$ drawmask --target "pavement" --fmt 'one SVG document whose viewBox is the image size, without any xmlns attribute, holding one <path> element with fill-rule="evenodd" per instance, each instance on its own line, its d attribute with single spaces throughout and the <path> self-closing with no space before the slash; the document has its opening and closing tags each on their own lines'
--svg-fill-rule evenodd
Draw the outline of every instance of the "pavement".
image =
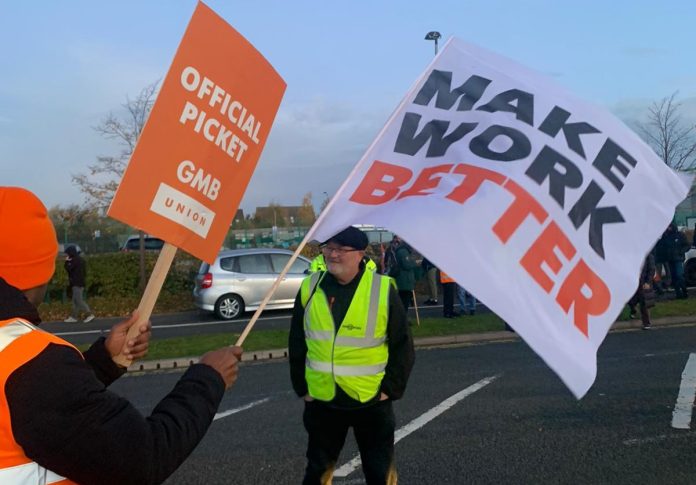
<svg viewBox="0 0 696 485">
<path fill-rule="evenodd" d="M 513 341 L 521 339 L 517 334 L 511 331 L 487 332 L 414 338 L 414 344 L 416 348 L 423 348 L 445 346 L 472 345 L 492 342 Z M 636 330 L 643 331 L 653 331 L 657 327 L 664 327 L 686 325 L 696 325 L 696 316 L 675 316 L 652 319 L 652 330 L 643 330 L 640 320 L 617 321 L 612 326 L 609 332 L 630 331 Z M 139 361 L 128 368 L 128 372 L 135 372 L 178 369 L 185 368 L 198 362 L 199 356 L 171 359 Z M 242 362 L 254 362 L 288 358 L 288 348 L 244 352 L 242 356 Z"/>
</svg>

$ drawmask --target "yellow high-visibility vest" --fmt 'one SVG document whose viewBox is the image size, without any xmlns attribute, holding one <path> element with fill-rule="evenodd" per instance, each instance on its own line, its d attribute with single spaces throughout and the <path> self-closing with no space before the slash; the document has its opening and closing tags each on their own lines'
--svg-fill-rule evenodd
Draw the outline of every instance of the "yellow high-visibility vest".
<svg viewBox="0 0 696 485">
<path fill-rule="evenodd" d="M 315 273 L 304 279 L 301 288 L 301 301 L 305 309 L 304 320 L 304 331 L 308 350 L 306 359 L 305 376 L 310 396 L 321 401 L 331 401 L 335 396 L 335 386 L 339 385 L 346 394 L 363 404 L 374 398 L 379 391 L 388 359 L 388 347 L 386 341 L 389 302 L 390 278 L 371 271 L 364 271 L 344 319 L 337 332 L 326 296 L 319 284 L 325 273 Z"/>
<path fill-rule="evenodd" d="M 312 260 L 310 264 L 309 271 L 313 273 L 321 271 L 326 271 L 327 269 L 325 261 L 323 254 L 320 254 Z"/>
</svg>

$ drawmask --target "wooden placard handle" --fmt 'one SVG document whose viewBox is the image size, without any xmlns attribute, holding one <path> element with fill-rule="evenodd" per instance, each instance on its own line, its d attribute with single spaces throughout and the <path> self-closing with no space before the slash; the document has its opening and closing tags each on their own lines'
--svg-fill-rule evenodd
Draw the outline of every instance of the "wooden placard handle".
<svg viewBox="0 0 696 485">
<path fill-rule="evenodd" d="M 177 251 L 177 247 L 165 242 L 160 253 L 138 307 L 138 320 L 129 328 L 127 339 L 128 340 L 138 337 L 140 326 L 149 320 L 155 304 Z M 127 367 L 132 364 L 132 360 L 121 353 L 113 358 L 116 363 L 122 366 Z"/>
</svg>

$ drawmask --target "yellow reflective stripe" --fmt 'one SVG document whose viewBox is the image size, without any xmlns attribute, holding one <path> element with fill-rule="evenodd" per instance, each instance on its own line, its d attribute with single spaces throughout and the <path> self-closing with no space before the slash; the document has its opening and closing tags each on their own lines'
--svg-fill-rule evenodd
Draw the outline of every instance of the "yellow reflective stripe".
<svg viewBox="0 0 696 485">
<path fill-rule="evenodd" d="M 303 281 L 302 289 L 306 291 L 301 297 L 302 303 L 305 309 L 304 316 L 304 322 L 305 332 L 309 331 L 311 325 L 310 318 L 310 311 L 314 295 L 316 294 L 315 289 L 319 285 L 325 274 L 324 272 L 318 272 L 310 275 L 305 281 L 309 281 L 305 284 Z"/>
<path fill-rule="evenodd" d="M 306 360 L 306 366 L 315 371 L 328 373 L 332 373 L 336 376 L 374 376 L 374 375 L 384 371 L 386 367 L 386 363 L 375 364 L 373 365 L 350 366 L 332 365 L 331 363 L 315 361 L 308 358 Z"/>
<path fill-rule="evenodd" d="M 337 336 L 335 342 L 337 346 L 351 347 L 362 348 L 369 348 L 378 346 L 382 344 L 386 341 L 386 337 L 377 338 L 359 337 L 351 337 Z"/>
<path fill-rule="evenodd" d="M 332 341 L 334 337 L 334 332 L 330 331 L 310 330 L 305 329 L 305 339 L 324 341 Z"/>
<path fill-rule="evenodd" d="M 323 274 L 322 272 L 315 272 L 308 277 L 304 279 L 301 288 L 301 302 L 304 308 L 307 305 L 309 298 L 313 293 L 315 288 Z"/>
<path fill-rule="evenodd" d="M 0 482 L 4 485 L 11 485 L 44 484 L 48 485 L 65 480 L 65 478 L 47 469 L 40 466 L 34 462 L 30 462 L 22 465 L 0 469 Z"/>
<path fill-rule="evenodd" d="M 372 365 L 356 366 L 338 366 L 334 365 L 334 376 L 373 376 L 380 373 L 384 371 L 386 367 L 386 363 L 381 364 Z"/>
<path fill-rule="evenodd" d="M 367 326 L 365 332 L 365 338 L 371 338 L 374 336 L 377 323 L 377 316 L 379 308 L 380 284 L 382 276 L 374 274 L 372 278 L 369 298 L 370 300 L 367 319 Z"/>
<path fill-rule="evenodd" d="M 37 328 L 27 322 L 16 320 L 0 328 L 0 351 L 4 350 L 8 346 L 16 339 L 36 329 Z"/>
<path fill-rule="evenodd" d="M 321 362 L 307 358 L 305 364 L 307 368 L 320 372 L 331 373 L 332 371 L 332 364 L 329 362 Z"/>
</svg>

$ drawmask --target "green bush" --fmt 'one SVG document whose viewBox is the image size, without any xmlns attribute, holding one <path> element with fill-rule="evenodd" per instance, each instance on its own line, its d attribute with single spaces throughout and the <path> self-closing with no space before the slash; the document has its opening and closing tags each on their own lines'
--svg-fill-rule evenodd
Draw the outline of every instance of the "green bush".
<svg viewBox="0 0 696 485">
<path fill-rule="evenodd" d="M 135 252 L 118 252 L 83 256 L 87 266 L 86 292 L 89 297 L 100 297 L 119 298 L 140 297 L 139 282 L 139 254 Z M 179 295 L 185 293 L 189 295 L 193 288 L 193 281 L 200 265 L 200 261 L 181 251 L 176 255 L 163 286 L 162 293 Z M 64 260 L 59 257 L 56 261 L 56 271 L 49 285 L 47 300 L 54 301 L 63 299 L 68 283 L 67 273 L 64 268 Z M 151 273 L 159 254 L 149 252 L 145 254 L 146 272 L 148 278 Z"/>
</svg>

